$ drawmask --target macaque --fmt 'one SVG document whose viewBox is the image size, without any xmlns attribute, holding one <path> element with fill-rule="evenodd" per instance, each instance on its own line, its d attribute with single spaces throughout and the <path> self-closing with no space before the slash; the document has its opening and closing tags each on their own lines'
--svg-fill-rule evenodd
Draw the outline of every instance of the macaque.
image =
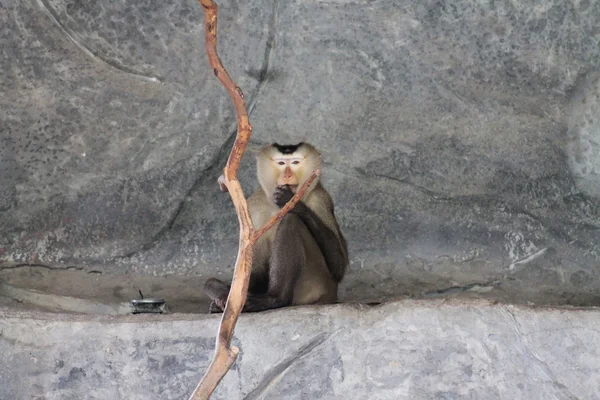
<svg viewBox="0 0 600 400">
<path fill-rule="evenodd" d="M 327 304 L 337 302 L 338 285 L 344 275 L 348 262 L 347 244 L 336 219 L 332 199 L 316 177 L 295 207 L 259 239 L 255 245 L 248 294 L 243 312 L 254 312 L 294 305 Z M 307 142 L 294 145 L 281 145 L 274 143 L 263 148 L 257 156 L 257 174 L 260 187 L 247 201 L 253 225 L 258 229 L 267 223 L 293 196 L 315 169 L 320 168 L 321 154 Z M 230 286 L 212 277 L 205 283 L 205 292 L 213 301 L 209 312 L 223 312 Z"/>
</svg>

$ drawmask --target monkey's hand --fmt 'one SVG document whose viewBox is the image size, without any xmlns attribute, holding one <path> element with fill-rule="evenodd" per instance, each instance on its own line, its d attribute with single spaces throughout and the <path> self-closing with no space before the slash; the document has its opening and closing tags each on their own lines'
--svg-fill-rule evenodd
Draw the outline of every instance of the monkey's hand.
<svg viewBox="0 0 600 400">
<path fill-rule="evenodd" d="M 228 189 L 225 183 L 225 177 L 226 176 L 222 175 L 218 178 L 218 183 L 221 191 L 226 192 L 228 192 Z"/>
<path fill-rule="evenodd" d="M 292 192 L 288 184 L 283 186 L 277 186 L 275 190 L 273 195 L 273 199 L 276 205 L 280 208 L 284 207 L 292 198 L 294 194 Z"/>
</svg>

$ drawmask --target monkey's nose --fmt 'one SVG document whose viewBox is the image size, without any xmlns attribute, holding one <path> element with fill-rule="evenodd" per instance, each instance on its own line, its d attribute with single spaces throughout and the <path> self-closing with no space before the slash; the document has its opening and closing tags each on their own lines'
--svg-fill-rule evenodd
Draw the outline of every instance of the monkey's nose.
<svg viewBox="0 0 600 400">
<path fill-rule="evenodd" d="M 291 168 L 287 167 L 286 168 L 280 176 L 278 180 L 278 184 L 279 186 L 288 185 L 297 185 L 298 181 Z"/>
<path fill-rule="evenodd" d="M 296 186 L 298 183 L 297 179 L 292 175 L 293 176 L 285 177 L 287 176 L 282 176 L 278 179 L 277 184 L 279 186 L 289 185 L 290 186 Z"/>
</svg>

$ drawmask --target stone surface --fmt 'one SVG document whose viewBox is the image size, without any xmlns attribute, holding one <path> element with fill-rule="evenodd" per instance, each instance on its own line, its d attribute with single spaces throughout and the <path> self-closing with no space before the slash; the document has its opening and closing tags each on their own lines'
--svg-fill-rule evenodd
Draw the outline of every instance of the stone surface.
<svg viewBox="0 0 600 400">
<path fill-rule="evenodd" d="M 254 127 L 253 144 L 244 161 L 241 178 L 248 194 L 254 187 L 253 151 L 263 143 L 311 141 L 323 151 L 323 180 L 337 203 L 336 210 L 350 246 L 352 263 L 340 293 L 343 300 L 371 301 L 400 296 L 435 296 L 446 291 L 490 291 L 500 300 L 600 305 L 600 166 L 599 83 L 600 55 L 599 2 L 553 0 L 540 3 L 508 1 L 358 1 L 266 0 L 247 2 L 221 0 L 218 49 L 229 72 L 245 93 Z M 217 191 L 216 180 L 230 148 L 235 122 L 231 102 L 209 69 L 203 47 L 203 15 L 197 0 L 169 3 L 144 1 L 0 0 L 0 251 L 0 268 L 35 265 L 57 268 L 82 267 L 104 274 L 129 272 L 144 275 L 205 277 L 230 274 L 237 250 L 237 223 L 229 197 Z"/>
<path fill-rule="evenodd" d="M 240 349 L 240 357 L 214 394 L 213 399 L 486 399 L 600 399 L 600 331 L 600 310 L 532 308 L 475 302 L 416 301 L 412 300 L 372 308 L 347 305 L 292 309 L 242 316 L 233 341 Z M 212 357 L 218 317 L 180 314 L 158 316 L 84 317 L 37 313 L 19 313 L 3 310 L 0 314 L 0 398 L 8 400 L 35 399 L 55 400 L 84 399 L 185 399 L 192 392 Z"/>
</svg>

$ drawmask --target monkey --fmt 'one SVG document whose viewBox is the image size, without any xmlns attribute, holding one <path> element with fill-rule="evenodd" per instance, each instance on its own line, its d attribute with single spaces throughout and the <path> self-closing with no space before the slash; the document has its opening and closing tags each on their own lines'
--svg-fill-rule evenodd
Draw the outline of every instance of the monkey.
<svg viewBox="0 0 600 400">
<path fill-rule="evenodd" d="M 261 237 L 255 244 L 247 298 L 242 312 L 255 312 L 295 305 L 328 304 L 337 302 L 338 285 L 342 280 L 349 262 L 347 244 L 334 213 L 334 206 L 331 196 L 316 177 L 295 207 Z M 247 200 L 250 216 L 253 224 L 258 229 L 267 223 L 293 196 L 315 169 L 320 168 L 321 154 L 310 144 L 301 142 L 295 145 L 282 145 L 275 143 L 263 147 L 256 157 L 257 175 L 259 187 Z M 205 283 L 204 291 L 212 300 L 209 313 L 220 312 L 224 310 L 230 286 L 218 279 L 212 278 Z"/>
</svg>

